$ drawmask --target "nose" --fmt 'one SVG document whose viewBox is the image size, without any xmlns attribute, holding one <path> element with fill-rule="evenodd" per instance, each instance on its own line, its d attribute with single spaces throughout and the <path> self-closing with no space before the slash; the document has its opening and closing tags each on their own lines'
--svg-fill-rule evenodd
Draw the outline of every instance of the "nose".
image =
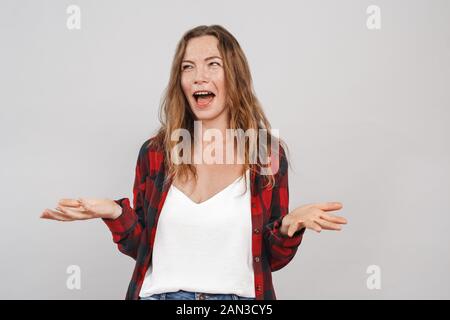
<svg viewBox="0 0 450 320">
<path fill-rule="evenodd" d="M 209 75 L 207 70 L 203 67 L 198 67 L 195 72 L 194 83 L 197 84 L 207 82 L 209 81 Z"/>
</svg>

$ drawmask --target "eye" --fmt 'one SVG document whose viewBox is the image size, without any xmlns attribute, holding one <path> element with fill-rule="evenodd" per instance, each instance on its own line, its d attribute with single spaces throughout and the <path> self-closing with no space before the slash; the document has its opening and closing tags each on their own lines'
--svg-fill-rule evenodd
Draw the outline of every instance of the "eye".
<svg viewBox="0 0 450 320">
<path fill-rule="evenodd" d="M 182 68 L 182 70 L 184 70 L 188 69 L 192 67 L 191 65 L 183 65 Z"/>
<path fill-rule="evenodd" d="M 209 65 L 218 66 L 220 66 L 220 63 L 216 62 L 212 62 L 210 63 L 209 64 Z"/>
</svg>

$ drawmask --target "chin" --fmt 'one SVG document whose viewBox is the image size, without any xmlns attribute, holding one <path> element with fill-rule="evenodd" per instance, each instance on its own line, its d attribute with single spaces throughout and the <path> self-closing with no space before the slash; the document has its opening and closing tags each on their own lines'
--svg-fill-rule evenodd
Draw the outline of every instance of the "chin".
<svg viewBox="0 0 450 320">
<path fill-rule="evenodd" d="M 213 105 L 207 108 L 203 109 L 201 109 L 191 104 L 190 107 L 191 107 L 191 111 L 196 115 L 198 121 L 199 120 L 211 120 L 216 118 L 221 115 L 224 111 L 225 110 L 224 108 L 220 108 Z"/>
<path fill-rule="evenodd" d="M 220 113 L 213 110 L 209 111 L 206 111 L 194 112 L 197 118 L 197 120 L 211 120 L 217 118 Z"/>
</svg>

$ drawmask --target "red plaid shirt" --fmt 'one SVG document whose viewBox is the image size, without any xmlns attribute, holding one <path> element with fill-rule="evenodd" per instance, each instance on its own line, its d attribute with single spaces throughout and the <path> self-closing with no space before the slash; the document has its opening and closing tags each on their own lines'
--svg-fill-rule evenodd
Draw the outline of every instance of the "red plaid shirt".
<svg viewBox="0 0 450 320">
<path fill-rule="evenodd" d="M 131 208 L 129 199 L 125 197 L 114 201 L 123 208 L 122 215 L 115 219 L 102 219 L 112 232 L 113 242 L 117 244 L 120 251 L 136 260 L 134 271 L 126 295 L 125 300 L 138 300 L 141 287 L 147 270 L 151 262 L 152 252 L 159 216 L 171 183 L 163 184 L 165 176 L 164 152 L 148 146 L 149 139 L 142 146 L 139 152 L 135 173 L 135 178 L 133 190 L 133 208 Z M 271 273 L 282 268 L 292 260 L 301 242 L 305 229 L 298 230 L 292 237 L 282 235 L 280 229 L 282 218 L 289 212 L 288 171 L 288 165 L 284 150 L 280 145 L 279 169 L 275 176 L 275 184 L 273 188 L 267 187 L 263 188 L 263 181 L 258 168 L 257 173 L 250 171 L 251 183 L 252 246 L 255 292 L 256 300 L 276 300 Z"/>
</svg>

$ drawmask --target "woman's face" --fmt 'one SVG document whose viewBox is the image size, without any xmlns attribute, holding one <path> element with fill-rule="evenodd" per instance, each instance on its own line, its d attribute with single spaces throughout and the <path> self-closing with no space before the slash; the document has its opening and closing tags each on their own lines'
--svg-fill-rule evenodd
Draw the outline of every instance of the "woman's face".
<svg viewBox="0 0 450 320">
<path fill-rule="evenodd" d="M 188 101 L 192 111 L 196 115 L 198 120 L 212 120 L 224 113 L 225 107 L 225 96 L 226 98 L 224 71 L 222 58 L 217 46 L 218 42 L 216 37 L 208 35 L 190 39 L 187 45 L 181 66 L 181 83 L 183 91 Z"/>
</svg>

